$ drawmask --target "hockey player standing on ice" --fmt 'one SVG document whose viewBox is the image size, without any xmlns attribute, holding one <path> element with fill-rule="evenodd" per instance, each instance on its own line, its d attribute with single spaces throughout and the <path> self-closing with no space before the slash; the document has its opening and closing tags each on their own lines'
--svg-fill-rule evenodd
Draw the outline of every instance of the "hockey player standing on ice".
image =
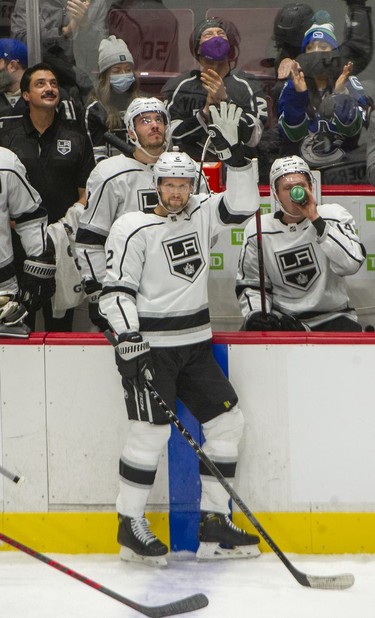
<svg viewBox="0 0 375 618">
<path fill-rule="evenodd" d="M 246 227 L 237 276 L 236 291 L 244 321 L 243 330 L 362 331 L 355 310 L 351 309 L 344 277 L 357 273 L 365 258 L 365 251 L 356 233 L 353 217 L 347 210 L 338 204 L 316 204 L 312 189 L 313 178 L 308 165 L 298 156 L 279 158 L 271 165 L 270 184 L 280 209 L 273 213 L 262 215 L 262 242 L 264 258 L 265 281 L 261 283 L 259 275 L 257 235 L 256 223 L 252 219 Z M 306 196 L 303 205 L 293 201 L 290 192 L 297 185 L 302 186 Z M 261 311 L 261 289 L 264 284 L 266 300 L 266 316 Z"/>
<path fill-rule="evenodd" d="M 41 205 L 41 198 L 28 181 L 25 168 L 16 155 L 8 149 L 0 148 L 0 275 L 0 336 L 28 337 L 30 330 L 23 322 L 29 308 L 38 308 L 43 301 L 51 297 L 55 290 L 55 273 L 54 256 L 47 249 L 47 213 Z M 19 283 L 17 280 L 12 244 L 11 223 L 20 238 L 26 254 L 23 274 Z"/>
<path fill-rule="evenodd" d="M 98 311 L 98 300 L 104 278 L 106 266 L 104 246 L 112 225 L 119 216 L 127 212 L 140 211 L 148 212 L 156 206 L 158 200 L 153 181 L 153 166 L 161 154 L 168 149 L 170 141 L 170 118 L 163 103 L 156 98 L 137 97 L 129 105 L 125 114 L 125 125 L 131 142 L 136 148 L 129 156 L 121 154 L 99 162 L 89 177 L 87 184 L 88 201 L 80 220 L 77 236 L 77 253 L 86 291 L 89 298 L 89 313 L 92 323 L 102 331 L 109 327 Z M 202 175 L 201 190 L 208 193 L 209 191 L 204 175 Z"/>
<path fill-rule="evenodd" d="M 252 163 L 244 159 L 238 139 L 238 124 L 242 109 L 222 102 L 219 110 L 211 105 L 212 123 L 210 127 L 211 137 L 220 157 L 228 163 L 227 188 L 225 192 L 210 196 L 193 193 L 197 175 L 195 163 L 186 153 L 171 152 L 162 154 L 154 167 L 154 175 L 159 201 L 152 213 L 137 212 L 123 215 L 113 224 L 106 246 L 107 270 L 100 302 L 100 309 L 117 335 L 116 360 L 122 379 L 130 424 L 120 462 L 120 491 L 117 502 L 119 521 L 118 539 L 122 558 L 164 564 L 168 548 L 154 536 L 144 515 L 148 497 L 154 481 L 160 455 L 170 436 L 169 420 L 145 389 L 145 380 L 152 379 L 156 390 L 174 411 L 177 396 L 201 423 L 206 441 L 203 448 L 227 478 L 233 479 L 244 421 L 235 391 L 215 361 L 211 349 L 211 331 L 207 295 L 211 237 L 233 225 L 239 225 L 255 212 L 259 205 L 257 174 Z M 202 491 L 199 558 L 254 556 L 259 553 L 257 546 L 259 538 L 236 527 L 229 518 L 228 496 L 220 483 L 201 466 Z M 229 550 L 219 548 L 220 542 L 233 547 Z"/>
</svg>

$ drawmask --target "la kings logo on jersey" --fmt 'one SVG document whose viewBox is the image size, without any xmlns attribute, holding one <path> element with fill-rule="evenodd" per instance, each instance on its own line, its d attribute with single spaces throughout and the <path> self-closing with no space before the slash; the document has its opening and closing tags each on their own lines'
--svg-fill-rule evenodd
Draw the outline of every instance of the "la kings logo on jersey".
<svg viewBox="0 0 375 618">
<path fill-rule="evenodd" d="M 158 203 L 158 197 L 155 189 L 140 189 L 137 191 L 138 203 L 138 207 L 140 211 L 147 212 L 152 212 Z"/>
<path fill-rule="evenodd" d="M 202 253 L 197 232 L 189 235 L 162 242 L 171 273 L 185 280 L 193 282 L 199 275 L 206 264 Z"/>
<path fill-rule="evenodd" d="M 304 290 L 308 290 L 320 275 L 321 271 L 312 245 L 307 244 L 293 249 L 279 252 L 275 254 L 276 259 L 283 282 L 288 286 Z"/>
</svg>

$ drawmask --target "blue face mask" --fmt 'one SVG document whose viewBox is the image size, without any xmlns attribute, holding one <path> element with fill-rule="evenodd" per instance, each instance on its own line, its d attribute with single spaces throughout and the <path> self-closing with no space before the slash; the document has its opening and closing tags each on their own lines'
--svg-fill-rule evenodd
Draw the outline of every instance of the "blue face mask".
<svg viewBox="0 0 375 618">
<path fill-rule="evenodd" d="M 123 93 L 127 91 L 135 81 L 135 77 L 133 73 L 126 73 L 122 74 L 110 75 L 110 83 L 111 87 L 115 92 L 119 93 Z"/>
</svg>

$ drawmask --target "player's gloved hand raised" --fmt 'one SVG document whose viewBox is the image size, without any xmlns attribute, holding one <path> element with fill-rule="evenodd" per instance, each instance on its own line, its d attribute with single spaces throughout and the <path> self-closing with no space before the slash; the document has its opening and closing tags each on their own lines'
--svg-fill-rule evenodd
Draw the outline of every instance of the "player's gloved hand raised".
<svg viewBox="0 0 375 618">
<path fill-rule="evenodd" d="M 213 105 L 209 105 L 210 117 L 210 121 L 208 125 L 208 133 L 217 155 L 220 160 L 227 161 L 234 156 L 236 149 L 240 149 L 240 156 L 243 157 L 242 146 L 239 137 L 239 124 L 242 112 L 242 108 L 238 107 L 233 103 L 229 103 L 222 101 L 219 109 Z"/>
<path fill-rule="evenodd" d="M 269 313 L 264 314 L 260 311 L 256 311 L 248 315 L 244 322 L 243 326 L 241 330 L 248 331 L 278 331 L 282 330 L 279 319 L 275 314 Z"/>
<path fill-rule="evenodd" d="M 52 297 L 56 290 L 55 275 L 56 272 L 55 257 L 51 250 L 47 250 L 39 256 L 31 256 L 25 259 L 23 269 L 23 273 L 20 284 L 20 298 L 27 308 L 35 310 L 39 309 L 44 301 Z"/>
<path fill-rule="evenodd" d="M 84 288 L 85 292 L 88 297 L 88 301 L 89 303 L 88 308 L 90 321 L 102 332 L 103 332 L 108 328 L 108 324 L 105 318 L 100 314 L 99 309 L 99 299 L 102 289 L 102 284 L 97 281 L 93 280 L 87 280 L 84 284 Z"/>
<path fill-rule="evenodd" d="M 138 332 L 134 331 L 120 335 L 118 339 L 118 343 L 115 347 L 116 353 L 116 362 L 122 376 L 134 382 L 135 386 L 142 391 L 144 390 L 146 381 L 151 381 L 155 374 L 150 349 L 149 342 L 144 340 Z"/>
</svg>

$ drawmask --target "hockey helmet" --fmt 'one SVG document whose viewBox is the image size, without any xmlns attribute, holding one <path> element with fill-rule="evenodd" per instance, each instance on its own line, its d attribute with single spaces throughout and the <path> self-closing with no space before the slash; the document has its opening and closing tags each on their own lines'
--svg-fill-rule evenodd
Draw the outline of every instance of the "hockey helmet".
<svg viewBox="0 0 375 618">
<path fill-rule="evenodd" d="M 281 48 L 287 46 L 299 49 L 303 40 L 305 31 L 312 25 L 312 19 L 314 12 L 312 8 L 306 4 L 295 2 L 297 3 L 289 3 L 279 10 L 274 21 L 273 37 L 277 47 Z"/>
<path fill-rule="evenodd" d="M 199 59 L 199 51 L 201 35 L 206 30 L 214 27 L 223 29 L 227 36 L 230 46 L 230 50 L 228 60 L 235 63 L 238 58 L 239 54 L 240 33 L 234 23 L 219 17 L 211 17 L 203 20 L 197 24 L 190 36 L 189 44 L 192 55 L 197 59 Z"/>
<path fill-rule="evenodd" d="M 181 178 L 188 178 L 194 181 L 196 180 L 196 164 L 185 152 L 164 152 L 158 159 L 153 168 L 154 179 L 154 183 L 157 188 L 160 178 L 172 177 Z"/>
<path fill-rule="evenodd" d="M 311 184 L 313 184 L 313 176 L 307 163 L 300 157 L 296 155 L 285 157 L 276 159 L 271 166 L 270 175 L 270 183 L 272 191 L 276 194 L 276 182 L 279 178 L 288 174 L 292 174 L 299 173 L 307 175 Z"/>
<path fill-rule="evenodd" d="M 138 146 L 138 140 L 131 137 L 130 132 L 135 133 L 136 134 L 134 126 L 134 120 L 138 115 L 153 112 L 160 113 L 164 117 L 166 128 L 166 141 L 169 145 L 171 132 L 170 127 L 170 116 L 163 102 L 155 97 L 138 97 L 133 99 L 126 110 L 124 118 L 124 122 L 129 135 L 129 139 L 134 145 Z"/>
</svg>

